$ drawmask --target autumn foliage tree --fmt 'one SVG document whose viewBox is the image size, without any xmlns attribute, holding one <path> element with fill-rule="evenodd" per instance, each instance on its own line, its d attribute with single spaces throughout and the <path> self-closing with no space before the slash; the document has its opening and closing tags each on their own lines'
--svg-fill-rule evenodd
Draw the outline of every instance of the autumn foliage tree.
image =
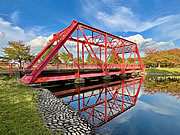
<svg viewBox="0 0 180 135">
<path fill-rule="evenodd" d="M 175 49 L 163 50 L 159 51 L 155 49 L 148 49 L 144 51 L 145 57 L 142 58 L 143 64 L 148 65 L 146 66 L 151 66 L 166 67 L 176 67 L 180 66 L 180 49 L 176 48 Z"/>
<path fill-rule="evenodd" d="M 5 55 L 1 57 L 2 60 L 8 62 L 19 62 L 20 64 L 20 68 L 22 64 L 22 62 L 27 62 L 31 61 L 34 57 L 34 56 L 30 54 L 30 46 L 26 45 L 21 41 L 15 42 L 17 41 L 9 41 L 8 43 L 9 47 L 2 48 L 2 52 L 3 51 Z"/>
</svg>

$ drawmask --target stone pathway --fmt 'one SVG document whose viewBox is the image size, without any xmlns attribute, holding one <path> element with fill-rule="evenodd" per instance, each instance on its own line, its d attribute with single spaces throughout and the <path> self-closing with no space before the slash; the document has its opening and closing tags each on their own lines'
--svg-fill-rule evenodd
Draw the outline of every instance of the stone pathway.
<svg viewBox="0 0 180 135">
<path fill-rule="evenodd" d="M 59 130 L 63 130 L 65 135 L 81 135 L 86 134 L 84 135 L 91 134 L 92 134 L 92 126 L 83 118 L 82 118 L 79 116 L 77 111 L 72 108 L 67 104 L 58 98 L 53 95 L 50 91 L 46 89 L 43 89 L 39 91 L 38 106 L 39 108 L 42 112 L 42 116 L 46 123 L 49 129 L 58 131 Z"/>
</svg>

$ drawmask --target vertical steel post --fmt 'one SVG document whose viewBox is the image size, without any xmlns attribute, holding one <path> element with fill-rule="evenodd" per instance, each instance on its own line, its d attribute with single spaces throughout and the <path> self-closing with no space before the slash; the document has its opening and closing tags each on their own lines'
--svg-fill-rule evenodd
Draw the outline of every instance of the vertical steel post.
<svg viewBox="0 0 180 135">
<path fill-rule="evenodd" d="M 124 101 L 123 97 L 124 91 L 123 92 L 124 88 L 124 80 L 122 80 L 122 113 L 123 111 L 123 103 L 124 105 L 123 99 Z"/>
<path fill-rule="evenodd" d="M 140 56 L 138 49 L 137 44 L 135 44 L 135 49 L 139 60 L 140 66 L 142 71 L 144 71 L 144 70 Z"/>
<path fill-rule="evenodd" d="M 105 35 L 105 72 L 107 75 L 107 32 Z"/>
<path fill-rule="evenodd" d="M 101 46 L 99 51 L 100 59 L 100 63 L 101 61 Z"/>
<path fill-rule="evenodd" d="M 105 122 L 107 122 L 107 87 L 105 87 Z"/>
<path fill-rule="evenodd" d="M 122 51 L 122 68 L 123 66 L 122 70 L 123 74 L 125 72 L 124 69 L 124 40 L 122 40 L 122 46 L 123 44 L 122 48 L 123 46 Z"/>
<path fill-rule="evenodd" d="M 59 52 L 57 52 L 57 70 L 59 70 Z"/>
<path fill-rule="evenodd" d="M 13 63 L 11 63 L 11 75 L 13 75 Z"/>
<path fill-rule="evenodd" d="M 82 67 L 84 71 L 84 43 L 82 43 Z"/>
<path fill-rule="evenodd" d="M 136 59 L 136 53 L 134 51 L 134 71 L 135 73 L 135 69 Z"/>
<path fill-rule="evenodd" d="M 138 88 L 136 94 L 134 101 L 134 105 L 135 105 L 138 97 L 141 86 L 144 78 L 142 76 L 140 82 L 140 83 Z"/>
<path fill-rule="evenodd" d="M 11 75 L 13 75 L 13 63 L 11 63 Z"/>
<path fill-rule="evenodd" d="M 78 65 L 78 79 L 80 77 L 79 74 L 80 69 L 79 60 L 79 32 L 78 34 L 79 28 L 77 28 L 77 53 Z"/>
</svg>

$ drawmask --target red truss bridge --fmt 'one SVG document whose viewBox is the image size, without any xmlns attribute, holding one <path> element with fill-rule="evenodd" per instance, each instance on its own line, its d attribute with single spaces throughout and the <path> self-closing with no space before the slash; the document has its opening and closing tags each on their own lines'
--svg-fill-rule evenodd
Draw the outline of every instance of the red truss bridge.
<svg viewBox="0 0 180 135">
<path fill-rule="evenodd" d="M 73 20 L 71 24 L 63 30 L 53 35 L 53 38 L 49 42 L 26 68 L 24 69 L 25 73 L 21 80 L 25 83 L 37 83 L 42 82 L 64 80 L 82 78 L 102 76 L 109 75 L 114 75 L 128 73 L 139 72 L 143 71 L 144 66 L 141 61 L 140 55 L 138 49 L 137 44 L 122 38 L 87 25 L 77 21 Z M 59 63 L 59 51 L 63 51 L 62 50 L 68 54 L 73 61 L 70 63 Z M 49 65 L 51 59 L 57 55 L 57 63 L 53 65 Z M 48 52 L 42 61 L 40 61 L 41 57 Z M 90 62 L 85 61 L 88 55 L 90 58 Z M 50 50 L 49 52 L 49 48 L 53 48 Z M 71 46 L 73 42 L 73 46 Z"/>
<path fill-rule="evenodd" d="M 132 78 L 125 80 L 120 80 L 102 84 L 91 85 L 89 86 L 78 88 L 61 90 L 61 91 L 54 92 L 54 96 L 55 95 L 62 98 L 63 100 L 74 108 L 84 117 L 90 122 L 94 125 L 94 128 L 97 128 L 103 125 L 109 121 L 123 113 L 132 107 L 135 106 L 140 90 L 142 83 L 146 80 L 142 77 L 138 77 L 136 78 Z"/>
</svg>

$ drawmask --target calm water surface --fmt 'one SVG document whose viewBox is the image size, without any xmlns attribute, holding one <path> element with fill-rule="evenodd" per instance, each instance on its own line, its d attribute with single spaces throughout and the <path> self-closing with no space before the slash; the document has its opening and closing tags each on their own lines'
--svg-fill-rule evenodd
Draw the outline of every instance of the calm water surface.
<svg viewBox="0 0 180 135">
<path fill-rule="evenodd" d="M 134 79 L 130 78 L 125 80 L 112 80 L 109 82 L 100 82 L 98 81 L 90 82 L 87 84 L 79 86 L 75 86 L 69 85 L 59 87 L 53 87 L 49 89 L 54 92 L 54 94 L 66 102 L 75 109 L 80 112 L 80 114 L 93 124 L 96 134 L 111 135 L 170 135 L 180 135 L 180 82 L 176 81 L 169 81 L 171 80 L 161 81 L 146 80 L 143 78 L 136 78 Z"/>
</svg>

